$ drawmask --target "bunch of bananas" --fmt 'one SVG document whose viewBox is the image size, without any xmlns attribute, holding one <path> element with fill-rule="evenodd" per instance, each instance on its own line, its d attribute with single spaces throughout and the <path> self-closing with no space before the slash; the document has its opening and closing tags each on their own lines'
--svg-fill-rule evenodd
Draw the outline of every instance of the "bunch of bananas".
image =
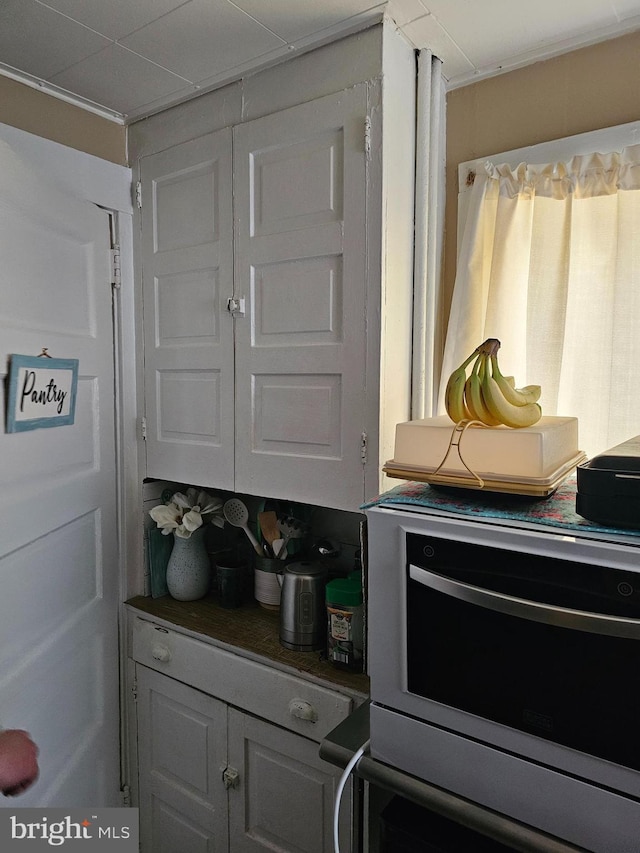
<svg viewBox="0 0 640 853">
<path fill-rule="evenodd" d="M 500 340 L 490 338 L 478 347 L 449 377 L 445 394 L 445 407 L 450 418 L 456 423 L 465 420 L 478 420 L 488 426 L 504 425 L 513 428 L 530 427 L 540 419 L 542 411 L 538 402 L 541 392 L 540 385 L 531 385 L 517 389 L 513 377 L 503 377 L 498 364 L 497 353 L 500 346 Z M 471 373 L 467 378 L 467 367 L 474 361 Z"/>
</svg>

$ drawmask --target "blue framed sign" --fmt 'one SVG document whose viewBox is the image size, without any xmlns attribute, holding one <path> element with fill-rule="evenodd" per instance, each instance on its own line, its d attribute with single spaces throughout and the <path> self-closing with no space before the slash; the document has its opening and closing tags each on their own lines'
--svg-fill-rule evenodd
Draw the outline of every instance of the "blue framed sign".
<svg viewBox="0 0 640 853">
<path fill-rule="evenodd" d="M 11 354 L 10 360 L 6 432 L 11 433 L 74 424 L 78 374 L 78 359 L 61 359 L 48 357 Z"/>
</svg>

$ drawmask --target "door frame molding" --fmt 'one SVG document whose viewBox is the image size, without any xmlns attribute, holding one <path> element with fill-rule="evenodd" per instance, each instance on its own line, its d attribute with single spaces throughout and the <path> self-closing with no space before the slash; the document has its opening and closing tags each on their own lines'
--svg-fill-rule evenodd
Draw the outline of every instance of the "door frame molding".
<svg viewBox="0 0 640 853">
<path fill-rule="evenodd" d="M 116 443 L 119 607 L 118 619 L 120 639 L 120 695 L 121 785 L 128 784 L 130 775 L 125 688 L 126 650 L 124 642 L 124 600 L 142 589 L 144 571 L 141 538 L 143 527 L 140 466 L 137 427 L 137 370 L 131 370 L 130 365 L 137 364 L 136 349 L 136 301 L 134 287 L 132 175 L 130 169 L 7 125 L 0 123 L 0 142 L 8 144 L 28 167 L 39 173 L 46 169 L 47 177 L 63 191 L 99 206 L 112 215 L 120 251 L 121 283 L 114 300 L 114 332 Z"/>
</svg>

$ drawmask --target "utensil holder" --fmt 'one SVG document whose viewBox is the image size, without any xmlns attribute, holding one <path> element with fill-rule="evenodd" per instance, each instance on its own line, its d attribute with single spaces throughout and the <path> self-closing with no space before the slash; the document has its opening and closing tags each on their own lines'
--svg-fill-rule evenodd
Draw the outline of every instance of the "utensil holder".
<svg viewBox="0 0 640 853">
<path fill-rule="evenodd" d="M 282 576 L 286 562 L 280 559 L 256 556 L 254 575 L 254 595 L 259 604 L 266 609 L 279 610 L 281 594 Z"/>
</svg>

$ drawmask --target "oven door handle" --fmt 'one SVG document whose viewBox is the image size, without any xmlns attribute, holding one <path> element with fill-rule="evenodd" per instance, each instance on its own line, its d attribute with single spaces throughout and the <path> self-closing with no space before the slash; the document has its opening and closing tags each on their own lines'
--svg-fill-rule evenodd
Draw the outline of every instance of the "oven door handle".
<svg viewBox="0 0 640 853">
<path fill-rule="evenodd" d="M 606 614 L 577 610 L 524 599 L 454 580 L 410 564 L 410 578 L 423 585 L 450 596 L 484 608 L 516 617 L 569 629 L 629 639 L 640 639 L 640 620 Z"/>
</svg>

